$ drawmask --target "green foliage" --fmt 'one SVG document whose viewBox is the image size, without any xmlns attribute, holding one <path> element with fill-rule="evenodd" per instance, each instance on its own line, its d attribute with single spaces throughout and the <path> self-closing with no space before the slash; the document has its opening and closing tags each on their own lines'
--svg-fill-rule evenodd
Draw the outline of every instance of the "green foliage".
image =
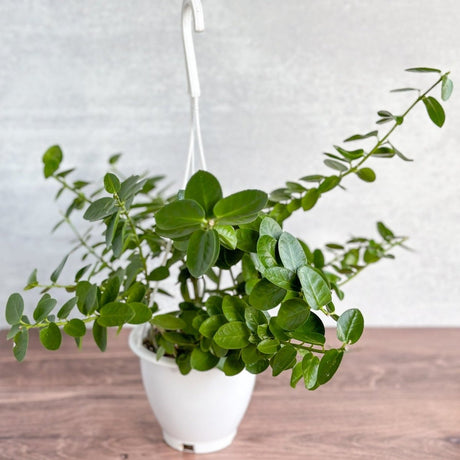
<svg viewBox="0 0 460 460">
<path fill-rule="evenodd" d="M 61 225 L 67 224 L 75 235 L 77 242 L 50 275 L 50 284 L 42 284 L 35 269 L 28 278 L 25 290 L 39 289 L 41 294 L 30 321 L 24 314 L 24 302 L 19 293 L 12 294 L 5 304 L 5 318 L 11 327 L 6 338 L 14 341 L 13 354 L 19 362 L 25 358 L 30 329 L 37 329 L 42 345 L 51 351 L 60 348 L 63 332 L 74 338 L 78 346 L 88 337 L 87 328 L 92 328 L 92 338 L 102 352 L 107 348 L 107 328 L 114 327 L 119 330 L 126 324 L 148 324 L 150 328 L 146 338 L 155 349 L 157 357 L 173 356 L 181 374 L 219 367 L 227 376 L 236 375 L 244 369 L 253 374 L 264 372 L 270 365 L 274 376 L 290 369 L 290 386 L 295 387 L 302 379 L 306 389 L 313 390 L 328 382 L 339 369 L 346 347 L 360 340 L 364 327 L 363 315 L 356 308 L 336 313 L 337 299 L 344 299 L 343 286 L 372 264 L 392 256 L 391 249 L 404 245 L 406 238 L 398 235 L 382 222 L 377 222 L 377 237 L 355 236 L 344 242 L 329 242 L 323 247 L 315 248 L 283 229 L 284 222 L 295 213 L 308 212 L 319 203 L 322 196 L 345 186 L 347 176 L 353 175 L 370 184 L 377 179 L 372 160 L 397 158 L 412 161 L 397 149 L 390 138 L 418 103 L 424 106 L 430 119 L 440 128 L 445 122 L 445 111 L 432 92 L 439 86 L 441 101 L 448 101 L 454 88 L 448 74 L 429 67 L 407 69 L 414 73 L 436 74 L 438 79 L 426 92 L 410 87 L 398 88 L 392 92 L 413 94 L 416 98 L 403 113 L 378 110 L 377 125 L 389 126 L 386 132 L 374 130 L 350 136 L 324 154 L 325 173 L 304 175 L 299 180 L 290 180 L 270 193 L 252 189 L 242 190 L 225 197 L 218 179 L 209 172 L 196 171 L 183 189 L 169 196 L 165 187 L 159 188 L 163 176 L 134 175 L 126 178 L 116 169 L 120 154 L 109 157 L 109 169 L 101 185 L 73 177 L 74 169 L 60 169 L 64 157 L 59 146 L 50 147 L 43 156 L 44 174 L 59 183 L 56 200 L 67 200 L 62 217 L 52 231 L 58 231 Z M 182 299 L 176 311 L 163 312 L 164 298 L 171 295 L 165 287 L 176 283 Z M 336 348 L 327 347 L 323 317 L 335 320 L 337 337 L 341 344 Z M 66 277 L 65 265 L 71 253 L 73 262 L 79 256 L 78 267 L 68 283 L 58 281 Z M 69 294 L 69 300 L 59 306 L 50 291 L 60 288 Z M 73 223 L 75 213 L 87 220 L 89 230 L 81 233 Z M 312 220 L 305 229 L 305 234 L 318 223 Z M 277 313 L 269 311 L 279 306 Z"/>
</svg>

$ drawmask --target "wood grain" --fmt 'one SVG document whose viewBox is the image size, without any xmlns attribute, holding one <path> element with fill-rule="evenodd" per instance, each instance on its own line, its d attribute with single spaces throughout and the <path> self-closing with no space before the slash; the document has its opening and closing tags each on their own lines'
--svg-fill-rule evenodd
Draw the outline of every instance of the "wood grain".
<svg viewBox="0 0 460 460">
<path fill-rule="evenodd" d="M 346 357 L 336 378 L 314 393 L 299 387 L 293 391 L 288 385 L 289 374 L 274 379 L 267 372 L 258 377 L 253 399 L 233 445 L 222 452 L 201 456 L 173 451 L 163 443 L 160 430 L 148 405 L 142 386 L 137 360 L 127 347 L 127 331 L 111 338 L 107 353 L 99 353 L 88 337 L 81 351 L 76 350 L 72 341 L 67 339 L 59 353 L 42 350 L 35 335 L 31 339 L 30 351 L 24 363 L 15 363 L 9 344 L 2 339 L 0 345 L 0 460 L 46 460 L 63 459 L 116 460 L 202 458 L 221 460 L 257 459 L 272 460 L 284 459 L 435 459 L 439 460 L 460 459 L 460 329 L 447 329 L 367 329 L 363 338 Z"/>
</svg>

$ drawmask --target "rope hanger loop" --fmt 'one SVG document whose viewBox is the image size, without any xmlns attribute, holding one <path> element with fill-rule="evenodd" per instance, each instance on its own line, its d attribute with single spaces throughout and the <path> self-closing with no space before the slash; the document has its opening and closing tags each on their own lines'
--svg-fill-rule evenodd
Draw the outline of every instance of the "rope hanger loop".
<svg viewBox="0 0 460 460">
<path fill-rule="evenodd" d="M 189 178 L 195 171 L 195 136 L 199 152 L 201 165 L 202 169 L 206 170 L 206 162 L 204 154 L 201 132 L 199 109 L 200 86 L 193 37 L 193 31 L 198 32 L 204 31 L 204 18 L 201 0 L 184 0 L 182 8 L 182 34 L 185 57 L 186 69 L 188 84 L 188 89 L 191 100 L 191 125 L 188 154 L 186 162 L 186 168 L 184 177 L 183 188 L 184 188 Z"/>
</svg>

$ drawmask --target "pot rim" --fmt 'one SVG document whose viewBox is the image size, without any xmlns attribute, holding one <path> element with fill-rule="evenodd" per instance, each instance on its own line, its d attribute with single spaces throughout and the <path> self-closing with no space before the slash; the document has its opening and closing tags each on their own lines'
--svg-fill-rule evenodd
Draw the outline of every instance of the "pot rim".
<svg viewBox="0 0 460 460">
<path fill-rule="evenodd" d="M 155 354 L 143 346 L 143 339 L 147 331 L 149 325 L 142 324 L 132 328 L 129 337 L 129 345 L 134 354 L 136 354 L 139 358 L 147 361 L 154 364 L 177 369 L 177 365 L 174 359 L 170 357 L 163 356 L 158 360 Z"/>
</svg>

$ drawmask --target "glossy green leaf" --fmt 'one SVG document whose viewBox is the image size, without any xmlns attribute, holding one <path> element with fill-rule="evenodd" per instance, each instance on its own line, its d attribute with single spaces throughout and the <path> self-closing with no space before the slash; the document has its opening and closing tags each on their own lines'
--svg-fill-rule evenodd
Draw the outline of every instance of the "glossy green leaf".
<svg viewBox="0 0 460 460">
<path fill-rule="evenodd" d="M 238 351 L 230 351 L 224 361 L 222 368 L 223 372 L 228 376 L 233 376 L 239 374 L 245 367 L 243 362 Z"/>
<path fill-rule="evenodd" d="M 344 164 L 339 161 L 334 160 L 330 159 L 326 159 L 325 161 L 324 159 L 324 164 L 330 168 L 341 172 L 345 172 L 348 171 L 348 167 Z"/>
<path fill-rule="evenodd" d="M 257 346 L 257 348 L 261 353 L 271 355 L 277 352 L 280 345 L 280 343 L 278 339 L 274 338 L 273 339 L 269 338 L 261 341 Z"/>
<path fill-rule="evenodd" d="M 17 361 L 22 362 L 25 357 L 27 350 L 29 339 L 29 334 L 27 329 L 23 329 L 15 335 L 14 340 L 14 344 L 13 353 Z"/>
<path fill-rule="evenodd" d="M 116 175 L 112 173 L 107 173 L 104 177 L 104 187 L 107 192 L 111 194 L 117 193 L 120 189 L 121 185 L 120 181 Z"/>
<path fill-rule="evenodd" d="M 236 231 L 237 235 L 237 248 L 243 251 L 248 253 L 253 252 L 254 254 L 257 250 L 257 244 L 259 235 L 256 231 L 249 229 L 244 228 L 240 228 Z"/>
<path fill-rule="evenodd" d="M 141 324 L 145 323 L 151 319 L 152 315 L 152 311 L 148 306 L 141 302 L 129 302 L 128 305 L 134 311 L 134 316 L 129 320 L 129 324 Z"/>
<path fill-rule="evenodd" d="M 73 337 L 81 337 L 85 335 L 86 331 L 86 326 L 84 322 L 80 319 L 74 318 L 67 322 L 64 326 L 64 332 L 69 335 Z"/>
<path fill-rule="evenodd" d="M 215 264 L 218 257 L 220 247 L 218 233 L 214 230 L 200 230 L 195 231 L 190 238 L 190 239 L 187 251 L 187 267 L 193 277 L 198 278 L 204 274 Z"/>
<path fill-rule="evenodd" d="M 425 73 L 441 73 L 441 70 L 435 68 L 423 67 L 417 67 L 413 68 L 409 68 L 404 70 L 410 72 Z"/>
<path fill-rule="evenodd" d="M 307 319 L 309 315 L 310 311 L 309 306 L 301 299 L 297 298 L 293 298 L 284 301 L 282 303 L 277 316 L 277 322 L 280 327 L 287 331 L 292 331 L 296 329 L 304 323 Z"/>
<path fill-rule="evenodd" d="M 453 82 L 446 76 L 444 76 L 442 80 L 441 93 L 441 97 L 443 101 L 447 101 L 450 97 L 453 91 Z"/>
<path fill-rule="evenodd" d="M 106 350 L 107 342 L 107 329 L 99 324 L 98 320 L 96 320 L 93 325 L 92 332 L 94 340 L 96 344 L 101 351 L 105 351 Z"/>
<path fill-rule="evenodd" d="M 209 338 L 213 338 L 214 335 L 219 328 L 223 325 L 227 323 L 227 320 L 224 315 L 220 314 L 216 314 L 208 318 L 202 322 L 199 328 L 199 332 L 205 337 Z"/>
<path fill-rule="evenodd" d="M 60 347 L 62 340 L 62 336 L 61 332 L 59 328 L 56 324 L 52 322 L 47 326 L 45 328 L 41 329 L 39 335 L 40 341 L 45 348 L 49 350 L 56 350 Z"/>
<path fill-rule="evenodd" d="M 237 235 L 236 231 L 232 226 L 228 225 L 216 225 L 214 228 L 218 235 L 221 243 L 223 245 L 227 248 L 232 250 L 236 249 L 237 243 Z"/>
<path fill-rule="evenodd" d="M 121 184 L 118 194 L 120 200 L 126 202 L 135 196 L 135 194 L 142 190 L 146 182 L 146 179 L 143 179 L 136 175 L 133 175 L 124 180 Z"/>
<path fill-rule="evenodd" d="M 279 238 L 278 247 L 279 254 L 283 265 L 285 268 L 296 271 L 300 267 L 306 264 L 307 260 L 305 254 L 301 245 L 298 240 L 294 236 L 287 232 L 283 232 Z"/>
<path fill-rule="evenodd" d="M 356 134 L 345 139 L 344 142 L 348 142 L 366 139 L 372 137 L 377 137 L 378 135 L 378 131 L 376 130 L 363 134 Z"/>
<path fill-rule="evenodd" d="M 295 388 L 297 384 L 303 376 L 302 366 L 302 362 L 297 362 L 293 368 L 292 367 L 292 371 L 290 381 L 290 387 Z"/>
<path fill-rule="evenodd" d="M 343 342 L 352 344 L 358 341 L 361 336 L 363 332 L 364 326 L 364 319 L 361 312 L 357 309 L 350 309 L 341 314 L 337 322 L 337 338 Z"/>
<path fill-rule="evenodd" d="M 341 178 L 338 176 L 334 175 L 326 178 L 321 183 L 318 188 L 319 193 L 325 193 L 331 190 L 340 184 Z"/>
<path fill-rule="evenodd" d="M 336 372 L 342 360 L 343 356 L 343 350 L 332 349 L 326 351 L 321 359 L 318 370 L 317 382 L 321 385 L 327 383 L 333 376 Z"/>
<path fill-rule="evenodd" d="M 265 279 L 261 279 L 253 288 L 249 297 L 249 303 L 254 307 L 260 310 L 268 310 L 278 305 L 282 300 L 286 294 L 286 290 L 279 287 L 271 283 Z"/>
<path fill-rule="evenodd" d="M 305 388 L 312 390 L 317 387 L 318 374 L 319 366 L 320 361 L 318 357 L 313 355 L 310 351 L 303 357 L 302 364 L 302 370 L 305 384 Z"/>
<path fill-rule="evenodd" d="M 438 127 L 442 127 L 445 121 L 445 113 L 443 108 L 439 102 L 435 98 L 431 96 L 427 96 L 422 99 L 425 106 L 428 114 L 430 118 Z"/>
<path fill-rule="evenodd" d="M 155 216 L 157 227 L 167 232 L 180 230 L 183 234 L 183 236 L 187 235 L 200 228 L 205 218 L 205 211 L 195 200 L 183 200 L 175 201 L 165 206 L 158 211 Z"/>
<path fill-rule="evenodd" d="M 60 309 L 57 314 L 58 319 L 66 319 L 71 312 L 75 306 L 77 302 L 77 297 L 72 297 L 74 298 L 69 299 Z"/>
<path fill-rule="evenodd" d="M 95 310 L 97 306 L 97 286 L 92 284 L 87 281 L 79 281 L 76 288 L 77 304 L 79 311 L 85 315 L 89 314 Z"/>
<path fill-rule="evenodd" d="M 313 208 L 317 202 L 321 194 L 320 193 L 317 188 L 313 188 L 308 190 L 302 198 L 301 201 L 302 210 L 307 211 Z"/>
<path fill-rule="evenodd" d="M 323 345 L 326 341 L 324 325 L 319 316 L 312 312 L 311 311 L 307 320 L 299 327 L 294 331 L 290 333 L 291 337 L 302 342 L 310 343 L 314 345 Z"/>
<path fill-rule="evenodd" d="M 268 198 L 266 193 L 259 190 L 244 190 L 231 195 L 218 201 L 213 210 L 219 224 L 231 224 L 231 225 L 248 223 L 254 220 L 259 212 L 265 207 Z"/>
<path fill-rule="evenodd" d="M 264 217 L 261 222 L 260 224 L 259 233 L 260 237 L 266 235 L 270 236 L 275 239 L 278 239 L 282 232 L 282 228 L 281 227 L 275 220 L 269 217 Z"/>
<path fill-rule="evenodd" d="M 266 269 L 264 273 L 264 277 L 273 284 L 281 288 L 286 290 L 290 290 L 294 291 L 298 289 L 299 285 L 296 275 L 295 271 L 293 271 L 283 267 L 272 267 Z"/>
<path fill-rule="evenodd" d="M 224 315 L 228 321 L 245 321 L 245 311 L 247 304 L 243 300 L 236 296 L 227 295 L 223 298 L 222 309 Z"/>
<path fill-rule="evenodd" d="M 356 173 L 358 177 L 362 180 L 366 182 L 374 182 L 376 178 L 376 174 L 375 173 L 371 168 L 365 167 L 360 169 L 356 172 Z"/>
<path fill-rule="evenodd" d="M 54 284 L 57 281 L 67 261 L 69 256 L 68 255 L 64 257 L 58 266 L 53 272 L 50 277 L 51 280 Z"/>
<path fill-rule="evenodd" d="M 163 329 L 170 330 L 179 330 L 185 328 L 186 324 L 184 320 L 175 316 L 172 314 L 164 313 L 166 314 L 161 314 L 155 315 L 151 321 L 151 323 Z"/>
<path fill-rule="evenodd" d="M 33 313 L 34 320 L 38 323 L 44 320 L 51 312 L 54 308 L 57 302 L 56 299 L 51 298 L 48 294 L 45 294 L 40 300 L 37 305 Z"/>
<path fill-rule="evenodd" d="M 223 325 L 218 329 L 213 338 L 216 343 L 221 347 L 227 349 L 238 349 L 243 348 L 249 344 L 249 338 L 250 332 L 246 325 L 242 322 L 234 321 Z"/>
<path fill-rule="evenodd" d="M 267 324 L 268 322 L 267 318 L 263 312 L 252 307 L 247 307 L 244 312 L 245 322 L 249 329 L 253 332 L 257 331 L 259 325 Z"/>
<path fill-rule="evenodd" d="M 54 145 L 47 150 L 44 154 L 42 159 L 44 166 L 44 175 L 46 179 L 51 176 L 58 170 L 63 158 L 63 154 L 61 149 L 58 145 Z"/>
<path fill-rule="evenodd" d="M 121 326 L 130 321 L 134 317 L 134 313 L 132 309 L 126 303 L 118 302 L 110 302 L 102 307 L 100 311 L 100 316 L 98 319 L 98 323 L 102 326 L 106 327 Z"/>
<path fill-rule="evenodd" d="M 22 296 L 18 293 L 14 293 L 9 296 L 6 307 L 5 314 L 5 318 L 8 324 L 13 325 L 18 324 L 22 317 L 24 309 L 24 302 Z"/>
<path fill-rule="evenodd" d="M 194 348 L 191 353 L 190 362 L 192 368 L 199 371 L 206 371 L 216 366 L 219 360 L 220 359 L 209 352 L 204 352 L 199 348 Z"/>
<path fill-rule="evenodd" d="M 199 170 L 190 178 L 186 186 L 184 197 L 189 200 L 193 200 L 199 203 L 204 210 L 207 217 L 212 217 L 214 205 L 222 198 L 222 189 L 217 179 L 211 173 L 201 170 Z"/>
<path fill-rule="evenodd" d="M 330 302 L 332 300 L 330 288 L 322 276 L 313 268 L 305 265 L 305 266 L 299 268 L 297 273 L 302 287 L 302 291 L 309 306 L 314 309 L 318 309 Z"/>
<path fill-rule="evenodd" d="M 86 211 L 83 216 L 84 219 L 90 221 L 95 221 L 103 219 L 115 213 L 118 209 L 116 203 L 114 199 L 110 197 L 104 197 L 92 202 Z"/>
<path fill-rule="evenodd" d="M 294 346 L 289 344 L 284 346 L 275 354 L 271 360 L 270 364 L 272 368 L 272 375 L 275 376 L 279 375 L 283 371 L 293 367 L 295 365 L 297 352 Z"/>
<path fill-rule="evenodd" d="M 384 223 L 379 221 L 378 223 L 377 221 L 377 229 L 379 233 L 384 240 L 389 241 L 393 238 L 394 238 L 394 234 Z"/>
<path fill-rule="evenodd" d="M 260 262 L 267 268 L 273 267 L 278 265 L 276 258 L 276 250 L 277 240 L 270 235 L 265 234 L 259 237 L 257 244 L 257 255 Z"/>
<path fill-rule="evenodd" d="M 29 275 L 26 286 L 25 285 L 24 290 L 28 290 L 32 289 L 38 285 L 37 274 L 37 269 L 34 269 L 30 275 Z"/>
<path fill-rule="evenodd" d="M 269 364 L 269 360 L 267 359 L 260 359 L 254 363 L 248 364 L 246 365 L 246 369 L 249 373 L 254 374 L 259 374 L 263 372 L 268 368 Z"/>
</svg>

